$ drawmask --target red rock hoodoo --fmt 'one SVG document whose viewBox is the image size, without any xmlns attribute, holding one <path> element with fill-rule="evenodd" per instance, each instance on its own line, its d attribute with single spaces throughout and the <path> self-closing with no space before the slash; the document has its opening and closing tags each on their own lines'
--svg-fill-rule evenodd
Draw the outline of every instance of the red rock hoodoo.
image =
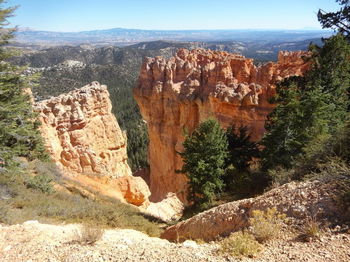
<svg viewBox="0 0 350 262">
<path fill-rule="evenodd" d="M 96 82 L 62 95 L 38 102 L 34 106 L 34 110 L 38 112 L 42 124 L 40 128 L 48 151 L 55 162 L 62 170 L 66 178 L 71 181 L 70 186 L 81 191 L 89 190 L 100 194 L 109 196 L 139 206 L 143 204 L 147 204 L 150 193 L 148 186 L 142 178 L 132 176 L 130 167 L 127 162 L 126 137 L 121 130 L 115 117 L 111 111 L 112 107 L 107 87 Z"/>
<path fill-rule="evenodd" d="M 254 65 L 253 60 L 236 54 L 199 49 L 189 51 L 185 49 L 180 49 L 175 56 L 168 60 L 161 57 L 147 58 L 142 66 L 137 87 L 134 90 L 134 96 L 138 103 L 143 117 L 147 122 L 150 140 L 149 149 L 151 198 L 155 201 L 163 199 L 168 192 L 174 192 L 182 201 L 186 201 L 187 187 L 186 176 L 174 172 L 182 167 L 182 159 L 176 152 L 182 150 L 185 129 L 191 132 L 201 121 L 213 116 L 218 119 L 222 126 L 226 127 L 232 124 L 247 126 L 252 134 L 253 139 L 257 140 L 261 138 L 264 132 L 264 122 L 268 113 L 275 107 L 267 101 L 274 93 L 275 83 L 289 76 L 301 75 L 309 68 L 308 63 L 304 61 L 303 56 L 307 56 L 307 52 L 280 52 L 277 63 L 271 62 L 258 67 Z"/>
</svg>

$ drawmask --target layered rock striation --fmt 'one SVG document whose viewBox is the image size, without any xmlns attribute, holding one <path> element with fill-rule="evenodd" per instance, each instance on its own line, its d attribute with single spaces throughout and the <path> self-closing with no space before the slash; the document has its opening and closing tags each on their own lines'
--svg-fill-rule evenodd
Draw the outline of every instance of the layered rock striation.
<svg viewBox="0 0 350 262">
<path fill-rule="evenodd" d="M 67 177 L 76 184 L 75 188 L 86 188 L 105 195 L 111 196 L 138 206 L 148 201 L 150 193 L 149 188 L 142 178 L 132 176 L 130 167 L 127 162 L 126 141 L 126 136 L 121 130 L 115 117 L 111 112 L 112 107 L 107 87 L 96 82 L 62 95 L 38 102 L 34 106 L 34 110 L 38 112 L 42 123 L 41 132 L 51 157 L 62 169 Z"/>
<path fill-rule="evenodd" d="M 150 140 L 149 149 L 150 175 L 150 186 L 153 200 L 158 201 L 164 198 L 168 192 L 175 192 L 182 201 L 186 201 L 187 189 L 187 180 L 185 176 L 175 172 L 182 168 L 182 158 L 176 153 L 183 149 L 184 133 L 193 131 L 200 122 L 210 117 L 215 117 L 224 128 L 232 124 L 248 126 L 254 140 L 259 140 L 264 132 L 264 124 L 266 117 L 275 106 L 267 102 L 275 91 L 275 83 L 287 77 L 301 75 L 308 69 L 309 65 L 302 57 L 309 55 L 305 52 L 280 52 L 277 63 L 271 62 L 259 67 L 255 66 L 252 59 L 248 59 L 240 55 L 222 52 L 199 49 L 189 51 L 185 49 L 180 49 L 175 56 L 168 60 L 161 57 L 147 58 L 141 68 L 138 84 L 134 91 L 134 96 L 138 103 L 143 117 L 147 121 Z"/>
</svg>

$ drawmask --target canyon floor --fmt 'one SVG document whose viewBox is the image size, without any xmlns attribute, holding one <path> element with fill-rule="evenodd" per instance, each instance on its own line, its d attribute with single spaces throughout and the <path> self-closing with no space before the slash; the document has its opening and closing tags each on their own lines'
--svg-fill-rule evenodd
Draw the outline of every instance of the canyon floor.
<svg viewBox="0 0 350 262">
<path fill-rule="evenodd" d="M 53 262 L 61 261 L 165 261 L 241 261 L 240 259 L 218 254 L 219 246 L 217 242 L 205 243 L 201 244 L 188 240 L 182 243 L 173 243 L 163 239 L 151 237 L 135 230 L 123 229 L 105 230 L 102 238 L 93 245 L 83 245 L 74 241 L 81 227 L 77 224 L 61 225 L 55 225 L 41 224 L 36 221 L 28 221 L 22 224 L 9 226 L 5 225 L 0 225 L 0 260 L 4 262 L 23 261 L 49 261 Z M 290 232 L 285 234 L 281 238 L 266 244 L 263 252 L 257 258 L 246 258 L 242 261 L 259 261 L 263 262 L 272 261 L 331 261 L 338 262 L 350 260 L 350 234 L 334 230 L 325 231 L 320 239 L 309 242 L 301 242 L 295 239 L 295 234 Z"/>
</svg>

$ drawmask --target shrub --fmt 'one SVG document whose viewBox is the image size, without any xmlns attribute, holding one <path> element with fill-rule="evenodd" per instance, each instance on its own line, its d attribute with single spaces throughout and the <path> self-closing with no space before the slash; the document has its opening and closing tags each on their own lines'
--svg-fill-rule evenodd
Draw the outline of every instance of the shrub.
<svg viewBox="0 0 350 262">
<path fill-rule="evenodd" d="M 276 208 L 269 208 L 265 211 L 257 210 L 252 211 L 252 216 L 249 220 L 250 228 L 251 233 L 255 236 L 256 240 L 261 243 L 276 238 L 280 233 L 284 222 L 287 216 L 278 212 Z"/>
<path fill-rule="evenodd" d="M 246 126 L 237 127 L 233 125 L 226 130 L 226 135 L 228 143 L 228 155 L 225 161 L 225 174 L 223 177 L 224 183 L 226 187 L 225 191 L 236 197 L 242 198 L 251 197 L 262 192 L 268 184 L 267 175 L 257 171 L 258 160 L 260 156 L 260 151 L 256 142 L 253 142 Z"/>
<path fill-rule="evenodd" d="M 341 159 L 337 158 L 332 158 L 326 163 L 320 167 L 320 172 L 317 174 L 312 174 L 319 180 L 327 182 L 330 181 L 335 181 L 337 188 L 336 192 L 334 192 L 339 205 L 345 210 L 344 215 L 345 217 L 350 215 L 349 213 L 350 207 L 350 165 L 345 162 Z"/>
<path fill-rule="evenodd" d="M 220 242 L 220 251 L 221 253 L 225 253 L 233 256 L 240 257 L 244 256 L 247 257 L 255 257 L 258 253 L 262 251 L 262 245 L 258 243 L 252 235 L 247 232 L 243 232 L 239 231 L 239 232 L 232 233 L 229 237 L 225 239 Z"/>
<path fill-rule="evenodd" d="M 29 169 L 33 171 L 36 175 L 34 176 L 28 177 L 24 182 L 27 188 L 30 188 L 41 191 L 41 192 L 51 194 L 49 193 L 54 193 L 53 182 L 57 182 L 59 183 L 62 177 L 61 171 L 59 169 L 54 162 L 44 162 L 39 160 L 35 160 L 25 165 L 27 165 Z"/>
<path fill-rule="evenodd" d="M 83 224 L 80 228 L 80 229 L 75 231 L 75 233 L 74 240 L 71 242 L 76 243 L 78 243 L 84 245 L 92 245 L 102 238 L 104 231 L 101 227 L 94 226 L 85 224 Z"/>
<path fill-rule="evenodd" d="M 1 202 L 0 204 L 0 223 L 5 223 L 7 222 L 8 212 L 8 207 L 4 205 Z"/>
<path fill-rule="evenodd" d="M 40 174 L 33 177 L 29 178 L 25 181 L 25 186 L 26 184 L 27 188 L 30 188 L 41 191 L 41 192 L 50 194 L 51 193 L 55 192 L 51 183 L 54 180 L 48 176 Z"/>
<path fill-rule="evenodd" d="M 274 169 L 272 169 L 268 170 L 268 175 L 271 179 L 271 188 L 274 188 L 290 182 L 293 180 L 294 172 L 294 170 L 288 169 L 286 169 L 280 166 L 278 166 Z"/>
<path fill-rule="evenodd" d="M 322 232 L 321 227 L 320 229 L 320 224 L 316 219 L 315 217 L 309 217 L 302 230 L 302 232 L 299 236 L 300 239 L 304 241 L 310 242 L 311 241 L 319 238 Z"/>
<path fill-rule="evenodd" d="M 226 184 L 225 192 L 238 199 L 253 197 L 260 194 L 264 192 L 264 191 L 268 186 L 271 180 L 267 173 L 256 170 L 250 170 L 242 171 L 235 169 L 231 164 L 226 170 L 225 181 L 228 177 L 231 181 Z"/>
<path fill-rule="evenodd" d="M 61 172 L 57 166 L 54 162 L 45 162 L 37 160 L 32 162 L 34 166 L 33 168 L 36 174 L 40 175 L 44 175 L 52 178 L 55 180 L 60 180 L 60 179 L 62 176 Z"/>
<path fill-rule="evenodd" d="M 350 205 L 350 166 L 344 159 L 337 157 L 331 157 L 327 160 L 321 163 L 315 164 L 314 169 L 315 171 L 303 176 L 307 179 L 316 179 L 324 183 L 331 183 L 336 185 L 336 190 L 333 191 L 333 196 L 337 202 L 337 203 L 344 211 L 343 215 L 346 220 L 346 217 L 350 215 L 349 211 Z"/>
</svg>

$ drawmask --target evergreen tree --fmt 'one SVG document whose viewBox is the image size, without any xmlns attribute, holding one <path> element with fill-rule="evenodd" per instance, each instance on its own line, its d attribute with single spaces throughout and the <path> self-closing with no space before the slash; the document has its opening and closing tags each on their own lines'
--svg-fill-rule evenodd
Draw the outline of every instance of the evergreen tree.
<svg viewBox="0 0 350 262">
<path fill-rule="evenodd" d="M 333 121 L 329 126 L 334 128 L 337 127 L 337 123 L 343 123 L 349 107 L 350 83 L 350 64 L 349 60 L 350 56 L 350 45 L 342 34 L 338 34 L 328 39 L 324 40 L 324 46 L 321 48 L 314 46 L 310 48 L 313 53 L 312 60 L 312 69 L 307 73 L 308 91 L 317 89 L 325 95 L 325 102 L 330 106 L 327 119 Z M 312 93 L 305 93 L 309 95 Z"/>
<path fill-rule="evenodd" d="M 222 178 L 224 174 L 224 169 L 225 159 L 227 155 L 227 140 L 225 134 L 216 120 L 210 119 L 201 123 L 191 135 L 187 135 L 183 144 L 184 146 L 184 153 L 178 153 L 182 156 L 184 163 L 182 170 L 180 172 L 187 174 L 189 181 L 189 200 L 194 202 L 195 205 L 204 206 L 212 202 L 216 193 L 220 192 L 224 185 Z"/>
<path fill-rule="evenodd" d="M 234 125 L 226 129 L 226 133 L 228 144 L 228 156 L 226 162 L 226 166 L 231 165 L 238 171 L 248 171 L 250 164 L 254 158 L 258 158 L 260 156 L 260 152 L 258 148 L 258 144 L 255 142 L 253 142 L 246 126 L 241 126 L 238 128 Z"/>
<path fill-rule="evenodd" d="M 262 141 L 262 145 L 264 146 L 262 164 L 264 170 L 278 166 L 287 168 L 291 168 L 295 159 L 303 155 L 308 146 L 335 134 L 337 130 L 343 126 L 348 116 L 350 76 L 350 46 L 343 36 L 340 34 L 325 40 L 323 48 L 311 47 L 312 54 L 312 67 L 305 77 L 296 77 L 288 79 L 279 85 L 276 90 L 277 94 L 272 102 L 279 104 L 268 117 L 265 127 L 267 131 Z"/>
<path fill-rule="evenodd" d="M 300 82 L 302 82 L 301 78 L 294 77 L 288 79 L 277 85 L 276 92 L 276 96 L 271 99 L 271 103 L 278 103 L 277 107 L 268 116 L 265 125 L 266 132 L 261 143 L 264 147 L 262 154 L 262 166 L 264 170 L 277 166 L 291 167 L 293 158 L 299 154 L 300 154 L 303 144 L 302 131 L 304 123 L 301 120 L 302 113 L 299 98 L 301 94 Z"/>
<path fill-rule="evenodd" d="M 225 163 L 225 175 L 223 179 L 226 186 L 226 192 L 236 197 L 239 196 L 245 197 L 255 193 L 257 188 L 266 184 L 260 183 L 263 177 L 258 177 L 259 175 L 254 172 L 250 167 L 254 160 L 260 158 L 260 151 L 257 143 L 251 140 L 251 137 L 246 126 L 241 126 L 238 128 L 234 125 L 226 129 L 226 134 L 228 142 L 228 156 Z M 260 186 L 252 186 L 258 182 Z"/>
<path fill-rule="evenodd" d="M 339 31 L 339 32 L 347 37 L 349 37 L 350 31 L 350 1 L 348 0 L 336 0 L 341 6 L 340 10 L 335 12 L 325 12 L 324 10 L 320 9 L 318 12 L 318 19 L 321 24 L 323 28 L 333 28 Z"/>
<path fill-rule="evenodd" d="M 0 0 L 0 88 L 0 164 L 6 166 L 13 162 L 14 157 L 19 156 L 27 157 L 31 159 L 39 157 L 46 158 L 43 145 L 38 129 L 38 123 L 35 119 L 35 115 L 32 111 L 32 107 L 30 101 L 30 97 L 23 92 L 26 88 L 30 87 L 32 79 L 23 75 L 24 69 L 11 64 L 6 60 L 14 54 L 5 45 L 13 38 L 14 28 L 7 28 L 8 24 L 7 18 L 11 17 L 15 8 L 3 8 L 4 1 Z"/>
</svg>

